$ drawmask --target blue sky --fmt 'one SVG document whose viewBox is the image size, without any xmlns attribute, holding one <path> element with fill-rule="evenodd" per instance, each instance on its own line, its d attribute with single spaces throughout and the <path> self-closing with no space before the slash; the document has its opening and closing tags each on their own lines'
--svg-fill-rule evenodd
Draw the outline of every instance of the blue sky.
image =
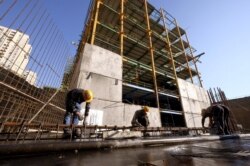
<svg viewBox="0 0 250 166">
<path fill-rule="evenodd" d="M 250 67 L 249 63 L 250 59 L 250 54 L 248 50 L 250 46 L 250 35 L 248 32 L 250 29 L 250 0 L 190 0 L 149 0 L 149 2 L 158 8 L 162 7 L 175 17 L 180 25 L 186 30 L 191 44 L 193 46 L 197 49 L 197 54 L 204 52 L 206 53 L 201 58 L 202 63 L 198 64 L 199 70 L 202 75 L 203 84 L 206 89 L 210 88 L 219 87 L 224 90 L 228 98 L 242 97 L 250 95 Z M 48 9 L 55 21 L 62 31 L 69 43 L 72 41 L 78 41 L 83 27 L 83 24 L 87 11 L 89 0 L 44 0 L 45 5 Z M 72 54 L 74 54 L 74 49 L 72 45 Z"/>
</svg>

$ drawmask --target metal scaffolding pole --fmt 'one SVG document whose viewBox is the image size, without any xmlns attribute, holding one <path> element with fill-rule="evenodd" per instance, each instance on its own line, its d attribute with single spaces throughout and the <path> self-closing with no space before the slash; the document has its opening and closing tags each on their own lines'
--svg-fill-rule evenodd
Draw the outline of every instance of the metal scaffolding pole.
<svg viewBox="0 0 250 166">
<path fill-rule="evenodd" d="M 83 35 L 81 43 L 79 44 L 78 48 L 81 48 L 81 50 L 83 46 L 87 41 L 88 43 L 88 41 L 91 36 L 90 37 L 91 25 L 93 24 L 94 20 L 94 5 L 96 2 L 96 0 L 92 0 L 89 5 L 88 10 L 88 15 L 85 20 L 84 23 L 85 28 L 82 37 Z"/>
<path fill-rule="evenodd" d="M 171 60 L 171 64 L 173 68 L 173 71 L 176 83 L 177 88 L 179 89 L 178 79 L 176 71 L 175 62 L 175 60 L 174 60 L 172 51 L 169 37 L 169 33 L 166 25 L 166 21 L 164 16 L 163 11 L 164 10 L 160 9 L 161 11 L 161 15 L 163 20 L 164 30 L 167 36 L 166 39 L 166 49 L 170 51 L 169 52 Z"/>
<path fill-rule="evenodd" d="M 141 47 L 148 48 L 148 46 L 147 46 L 143 43 L 142 42 L 135 39 L 131 36 L 127 34 L 125 35 L 124 33 L 124 38 L 125 38 L 141 46 Z M 115 33 L 119 34 L 120 32 L 114 29 L 113 29 L 106 25 L 101 23 L 97 24 Z M 154 53 L 158 54 L 158 55 L 168 59 L 171 60 L 171 58 L 170 58 L 161 52 L 157 50 L 154 50 Z M 118 47 L 113 45 L 109 43 L 104 41 L 105 40 L 97 39 L 100 40 L 106 44 L 112 46 L 112 47 L 116 47 L 117 49 L 121 49 Z M 174 62 L 176 63 L 184 68 L 188 69 L 188 68 L 179 62 L 177 61 Z"/>
<path fill-rule="evenodd" d="M 120 1 L 121 5 L 120 18 L 121 27 L 120 28 L 120 54 L 123 58 L 123 53 L 124 49 L 123 45 L 124 39 L 124 0 L 122 0 Z"/>
<path fill-rule="evenodd" d="M 147 33 L 149 41 L 149 49 L 151 57 L 152 73 L 152 75 L 154 83 L 154 87 L 156 99 L 157 107 L 160 109 L 159 99 L 158 90 L 156 78 L 155 66 L 154 59 L 153 47 L 152 43 L 151 34 L 152 33 L 150 27 L 149 17 L 148 15 L 147 0 L 144 0 L 145 9 L 145 13 L 147 24 Z"/>
<path fill-rule="evenodd" d="M 197 66 L 195 61 L 194 58 L 193 52 L 190 45 L 188 44 L 189 49 L 191 54 L 192 60 L 195 66 L 195 67 L 199 81 L 201 87 L 203 87 L 201 80 L 201 79 Z M 189 43 L 189 40 L 186 33 L 185 32 L 185 37 L 188 43 Z"/>
<path fill-rule="evenodd" d="M 182 48 L 183 48 L 183 53 L 184 53 L 187 65 L 191 80 L 192 84 L 193 83 L 192 72 L 191 72 L 188 60 L 185 50 L 185 49 L 181 36 L 183 35 L 181 35 L 179 27 L 175 18 L 174 20 L 178 33 Z"/>
<path fill-rule="evenodd" d="M 165 16 L 162 9 L 160 9 L 161 14 L 163 22 L 164 30 L 166 34 L 166 49 L 170 51 L 169 52 L 171 59 L 171 63 L 173 68 L 174 78 L 175 76 L 176 85 L 179 91 L 178 91 L 180 94 L 180 90 L 179 86 L 177 72 L 176 74 L 175 60 L 174 60 L 172 51 L 171 44 L 169 37 L 169 32 L 167 28 L 166 19 L 165 21 Z M 187 127 L 187 123 L 185 120 L 186 125 Z M 171 114 L 172 120 L 173 118 Z M 181 98 L 178 99 L 182 100 Z M 182 110 L 183 112 L 183 107 Z M 174 124 L 174 119 L 173 122 Z"/>
<path fill-rule="evenodd" d="M 97 4 L 95 16 L 93 26 L 92 36 L 91 40 L 91 44 L 94 44 L 96 31 L 97 24 L 99 11 L 101 2 L 101 0 L 97 0 Z"/>
</svg>

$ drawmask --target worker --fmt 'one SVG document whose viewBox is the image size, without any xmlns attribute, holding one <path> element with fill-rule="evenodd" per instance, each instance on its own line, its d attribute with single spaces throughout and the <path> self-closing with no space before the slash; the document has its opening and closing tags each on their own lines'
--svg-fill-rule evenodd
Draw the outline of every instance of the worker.
<svg viewBox="0 0 250 166">
<path fill-rule="evenodd" d="M 91 102 L 93 98 L 93 94 L 91 90 L 76 89 L 72 89 L 74 90 L 71 90 L 67 93 L 66 98 L 65 104 L 66 106 L 66 112 L 64 116 L 64 124 L 69 125 L 71 124 L 78 125 L 79 121 L 80 120 L 84 120 L 83 122 L 85 125 L 86 121 L 86 117 L 88 116 L 90 107 L 90 102 Z M 81 132 L 80 128 L 76 128 L 73 132 L 73 136 L 75 137 L 79 137 L 81 136 Z M 82 102 L 86 102 L 84 117 L 80 114 L 81 107 L 81 103 L 84 103 Z M 67 137 L 71 135 L 71 130 L 68 128 L 64 128 L 64 136 Z M 71 116 L 73 116 L 73 119 L 71 119 Z"/>
<path fill-rule="evenodd" d="M 149 122 L 147 114 L 149 112 L 149 108 L 146 106 L 145 106 L 141 109 L 136 111 L 131 122 L 132 126 L 135 127 L 147 127 L 149 126 Z"/>
<path fill-rule="evenodd" d="M 229 115 L 230 111 L 229 107 L 226 106 L 222 104 L 220 106 L 223 108 L 224 112 L 223 116 L 224 120 L 223 118 L 223 124 L 224 134 L 230 134 L 229 119 Z"/>
<path fill-rule="evenodd" d="M 202 127 L 205 127 L 204 124 L 206 118 L 208 117 L 209 119 L 209 127 L 211 128 L 212 132 L 212 133 L 219 134 L 229 134 L 228 129 L 228 121 L 229 109 L 225 106 L 220 104 L 210 105 L 207 109 L 203 109 L 202 112 Z"/>
</svg>

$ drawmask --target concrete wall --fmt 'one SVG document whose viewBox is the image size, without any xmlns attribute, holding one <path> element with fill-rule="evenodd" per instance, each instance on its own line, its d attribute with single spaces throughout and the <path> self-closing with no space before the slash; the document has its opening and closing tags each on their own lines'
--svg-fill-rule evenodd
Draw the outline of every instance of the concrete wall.
<svg viewBox="0 0 250 166">
<path fill-rule="evenodd" d="M 130 126 L 135 111 L 142 107 L 138 105 L 134 105 L 126 104 L 122 103 L 122 60 L 121 56 L 112 52 L 102 48 L 94 45 L 86 44 L 83 52 L 79 60 L 73 76 L 73 81 L 71 84 L 71 88 L 78 87 L 76 88 L 91 89 L 94 94 L 94 99 L 91 104 L 91 109 L 101 111 L 103 111 L 102 125 Z M 161 126 L 160 117 L 159 111 L 155 108 L 150 108 L 149 118 L 150 122 L 150 126 L 155 127 Z M 84 108 L 84 103 L 82 107 Z"/>
<path fill-rule="evenodd" d="M 121 102 L 112 102 L 95 99 L 94 99 L 92 103 L 91 104 L 91 109 L 94 109 L 103 111 L 103 114 L 102 125 L 108 125 L 127 126 L 131 126 L 131 121 L 136 110 L 141 109 L 141 106 L 139 105 L 126 104 Z M 160 127 L 161 125 L 159 112 L 157 108 L 150 108 L 150 111 L 148 115 L 150 123 L 150 127 Z"/>
<path fill-rule="evenodd" d="M 234 115 L 238 124 L 242 125 L 242 127 L 246 129 L 250 129 L 250 121 L 247 119 L 249 119 L 250 111 L 250 97 L 242 97 L 244 98 L 240 98 L 228 100 L 228 102 L 230 109 Z"/>
<path fill-rule="evenodd" d="M 122 100 L 122 60 L 120 56 L 114 53 L 100 47 L 94 45 L 86 44 L 83 53 L 79 62 L 80 65 L 77 66 L 78 74 L 76 75 L 77 79 L 75 79 L 76 87 L 86 89 L 90 89 L 93 91 L 95 98 L 111 101 L 116 101 L 118 102 Z"/>
<path fill-rule="evenodd" d="M 179 90 L 181 98 L 182 106 L 184 113 L 186 123 L 187 127 L 202 127 L 201 122 L 201 109 L 203 108 L 207 108 L 210 104 L 209 98 L 207 92 L 204 88 L 202 88 L 184 80 L 180 79 L 178 79 L 179 86 L 180 88 Z"/>
</svg>

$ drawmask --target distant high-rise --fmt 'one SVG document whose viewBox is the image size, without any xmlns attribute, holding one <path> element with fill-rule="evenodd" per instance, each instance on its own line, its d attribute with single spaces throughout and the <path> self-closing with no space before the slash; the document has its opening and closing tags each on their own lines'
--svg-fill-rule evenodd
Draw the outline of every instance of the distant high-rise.
<svg viewBox="0 0 250 166">
<path fill-rule="evenodd" d="M 17 30 L 7 28 L 7 27 L 0 26 L 0 66 L 5 68 L 6 69 L 11 71 L 17 75 L 21 76 L 19 77 L 23 77 L 31 84 L 35 84 L 35 77 L 31 79 L 27 79 L 27 75 L 29 75 L 30 71 L 25 71 L 29 61 L 29 56 L 31 52 L 32 48 L 30 44 L 29 43 L 29 36 L 26 34 Z M 33 71 L 31 75 L 36 75 Z"/>
<path fill-rule="evenodd" d="M 32 85 L 35 85 L 37 76 L 37 73 L 29 70 L 25 70 L 27 71 L 24 71 L 23 76 L 26 80 L 27 81 Z"/>
</svg>

